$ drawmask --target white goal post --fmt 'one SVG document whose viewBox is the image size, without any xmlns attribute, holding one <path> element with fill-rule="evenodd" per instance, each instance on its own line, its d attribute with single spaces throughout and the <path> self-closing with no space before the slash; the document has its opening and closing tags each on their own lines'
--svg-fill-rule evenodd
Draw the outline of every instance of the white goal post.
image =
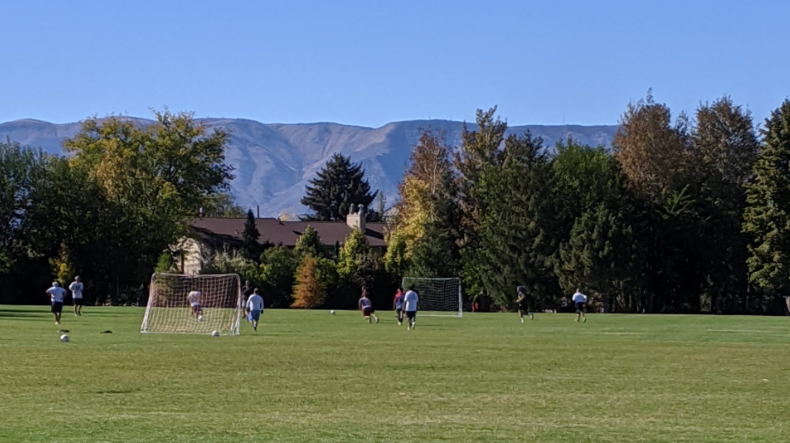
<svg viewBox="0 0 790 443">
<path fill-rule="evenodd" d="M 217 275 L 191 275 L 156 273 L 151 278 L 148 301 L 141 329 L 141 333 L 166 333 L 209 334 L 216 331 L 223 335 L 238 335 L 242 313 L 243 302 L 240 278 L 237 274 Z M 187 296 L 193 291 L 200 291 L 199 301 L 201 310 L 201 319 L 194 318 Z"/>
<path fill-rule="evenodd" d="M 405 277 L 402 282 L 402 289 L 407 290 L 412 284 L 418 295 L 418 311 L 420 316 L 430 316 L 463 317 L 463 305 L 461 283 L 460 278 L 427 278 Z"/>
</svg>

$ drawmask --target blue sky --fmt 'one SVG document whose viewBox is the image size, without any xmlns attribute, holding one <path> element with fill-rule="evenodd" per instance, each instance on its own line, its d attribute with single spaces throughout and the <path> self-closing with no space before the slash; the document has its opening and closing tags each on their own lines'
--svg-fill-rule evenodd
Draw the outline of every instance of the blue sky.
<svg viewBox="0 0 790 443">
<path fill-rule="evenodd" d="M 29 117 L 61 123 L 96 115 L 121 114 L 147 117 L 152 108 L 191 111 L 201 117 L 234 117 L 285 123 L 327 121 L 375 127 L 394 120 L 433 119 L 472 120 L 476 109 L 499 105 L 499 114 L 513 124 L 615 124 L 628 102 L 643 97 L 649 87 L 657 100 L 669 104 L 675 113 L 726 94 L 750 109 L 760 122 L 790 94 L 789 1 L 640 1 L 478 1 L 455 0 L 331 1 L 35 1 L 5 0 L 0 3 L 0 122 Z"/>
</svg>

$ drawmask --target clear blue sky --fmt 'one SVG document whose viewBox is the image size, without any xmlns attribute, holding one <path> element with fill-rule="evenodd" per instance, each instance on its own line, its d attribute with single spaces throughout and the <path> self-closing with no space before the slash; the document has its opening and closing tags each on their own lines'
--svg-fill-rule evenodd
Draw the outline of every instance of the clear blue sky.
<svg viewBox="0 0 790 443">
<path fill-rule="evenodd" d="M 760 122 L 790 94 L 790 0 L 695 1 L 560 1 L 373 0 L 277 1 L 37 1 L 3 0 L 0 6 L 0 122 L 23 118 L 62 122 L 76 121 L 91 115 L 124 114 L 147 117 L 151 108 L 192 111 L 199 117 L 242 117 L 267 122 L 305 122 L 328 121 L 376 127 L 390 121 L 431 118 L 472 120 L 476 109 L 499 104 L 499 114 L 513 124 L 615 124 L 629 101 L 639 99 L 652 87 L 657 100 L 669 104 L 675 113 L 729 93 L 736 103 L 746 105 Z"/>
</svg>

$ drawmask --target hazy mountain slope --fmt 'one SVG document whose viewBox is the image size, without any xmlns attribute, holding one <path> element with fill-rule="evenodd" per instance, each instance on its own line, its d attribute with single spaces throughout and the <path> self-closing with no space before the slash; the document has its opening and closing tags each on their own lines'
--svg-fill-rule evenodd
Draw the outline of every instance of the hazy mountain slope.
<svg viewBox="0 0 790 443">
<path fill-rule="evenodd" d="M 298 213 L 305 212 L 299 203 L 306 184 L 334 153 L 342 153 L 363 164 L 373 189 L 381 189 L 390 204 L 395 201 L 398 183 L 401 178 L 411 147 L 419 138 L 420 128 L 430 128 L 446 131 L 448 143 L 459 146 L 463 126 L 461 122 L 438 120 L 421 120 L 390 123 L 379 128 L 368 128 L 329 123 L 297 124 L 266 124 L 246 119 L 204 119 L 208 127 L 220 127 L 230 131 L 230 142 L 226 155 L 228 163 L 234 166 L 236 178 L 231 183 L 232 191 L 238 202 L 245 207 L 261 206 L 261 215 L 274 216 L 282 210 Z M 37 146 L 50 153 L 62 153 L 62 140 L 79 132 L 79 123 L 55 124 L 36 120 L 26 119 L 0 124 L 0 139 L 8 137 L 24 145 Z M 557 141 L 570 136 L 583 143 L 609 145 L 616 131 L 616 126 L 540 126 L 512 126 L 508 132 L 521 134 L 528 130 L 544 139 L 545 146 L 553 147 Z"/>
</svg>

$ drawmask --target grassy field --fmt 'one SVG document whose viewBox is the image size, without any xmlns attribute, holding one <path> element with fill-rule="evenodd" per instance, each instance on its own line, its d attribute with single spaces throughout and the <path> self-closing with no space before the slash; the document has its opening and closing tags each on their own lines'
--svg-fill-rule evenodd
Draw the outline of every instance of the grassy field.
<svg viewBox="0 0 790 443">
<path fill-rule="evenodd" d="M 355 311 L 330 316 L 326 311 L 267 311 L 257 334 L 245 323 L 240 337 L 140 335 L 142 308 L 87 308 L 79 319 L 65 311 L 63 326 L 56 327 L 46 307 L 0 307 L 0 442 L 278 442 L 451 441 L 474 442 L 788 442 L 790 432 L 790 319 L 760 317 L 595 315 L 585 324 L 574 323 L 571 315 L 545 314 L 522 326 L 512 314 L 470 314 L 461 319 L 422 317 L 413 332 L 397 326 L 390 312 L 383 313 L 381 324 L 366 325 Z M 71 343 L 59 343 L 59 327 L 70 329 Z"/>
</svg>

